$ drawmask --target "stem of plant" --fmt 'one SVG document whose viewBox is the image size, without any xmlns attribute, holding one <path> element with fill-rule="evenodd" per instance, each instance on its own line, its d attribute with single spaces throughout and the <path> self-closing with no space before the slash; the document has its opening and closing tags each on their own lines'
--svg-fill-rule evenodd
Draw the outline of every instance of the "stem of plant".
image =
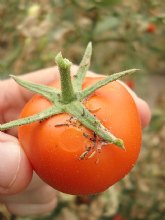
<svg viewBox="0 0 165 220">
<path fill-rule="evenodd" d="M 65 104 L 69 103 L 74 100 L 76 99 L 76 95 L 74 91 L 71 79 L 70 69 L 71 65 L 71 62 L 67 59 L 63 59 L 62 54 L 60 53 L 56 56 L 55 60 L 59 68 L 60 75 L 61 79 L 61 91 L 62 93 L 61 102 Z"/>
</svg>

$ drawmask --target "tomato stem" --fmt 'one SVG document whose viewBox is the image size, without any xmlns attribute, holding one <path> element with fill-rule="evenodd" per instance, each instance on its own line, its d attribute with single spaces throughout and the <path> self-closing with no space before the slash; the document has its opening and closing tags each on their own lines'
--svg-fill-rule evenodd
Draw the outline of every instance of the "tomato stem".
<svg viewBox="0 0 165 220">
<path fill-rule="evenodd" d="M 74 100 L 76 99 L 76 95 L 74 91 L 71 79 L 70 71 L 71 63 L 69 60 L 63 58 L 61 53 L 60 53 L 56 56 L 55 60 L 58 66 L 60 74 L 61 80 L 61 91 L 62 93 L 61 102 L 65 104 L 69 103 Z"/>
</svg>

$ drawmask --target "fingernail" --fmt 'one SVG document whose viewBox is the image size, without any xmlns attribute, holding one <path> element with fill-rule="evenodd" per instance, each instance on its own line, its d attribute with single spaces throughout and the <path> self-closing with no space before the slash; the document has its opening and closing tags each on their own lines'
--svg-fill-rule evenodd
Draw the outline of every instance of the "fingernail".
<svg viewBox="0 0 165 220">
<path fill-rule="evenodd" d="M 15 180 L 16 179 L 19 168 L 21 156 L 20 158 L 20 148 L 16 143 L 12 142 L 3 142 L 1 143 L 0 144 L 0 192 L 4 190 L 2 189 L 7 189 L 11 187 Z"/>
</svg>

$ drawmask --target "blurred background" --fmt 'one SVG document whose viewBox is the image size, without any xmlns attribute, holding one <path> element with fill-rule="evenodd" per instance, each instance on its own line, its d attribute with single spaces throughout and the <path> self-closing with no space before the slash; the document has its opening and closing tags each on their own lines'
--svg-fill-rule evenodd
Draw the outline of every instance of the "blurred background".
<svg viewBox="0 0 165 220">
<path fill-rule="evenodd" d="M 58 207 L 48 216 L 35 218 L 11 216 L 6 210 L 4 206 L 0 204 L 0 219 L 4 219 L 30 220 L 34 219 L 77 220 L 129 220 L 161 220 L 165 219 L 165 103 L 165 1 L 161 0 L 85 0 L 82 1 L 75 0 L 1 0 L 0 6 L 0 79 L 8 78 L 9 74 L 13 74 L 18 75 L 54 65 L 54 56 L 60 51 L 75 64 L 79 64 L 83 53 L 86 46 L 89 41 L 93 41 L 93 53 L 91 69 L 97 73 L 109 74 L 131 68 L 140 68 L 141 72 L 132 76 L 124 79 L 125 83 L 148 102 L 152 110 L 152 121 L 148 128 L 143 130 L 143 144 L 140 156 L 137 164 L 128 176 L 105 192 L 96 196 L 88 197 L 78 197 L 67 195 L 60 193 Z"/>
</svg>

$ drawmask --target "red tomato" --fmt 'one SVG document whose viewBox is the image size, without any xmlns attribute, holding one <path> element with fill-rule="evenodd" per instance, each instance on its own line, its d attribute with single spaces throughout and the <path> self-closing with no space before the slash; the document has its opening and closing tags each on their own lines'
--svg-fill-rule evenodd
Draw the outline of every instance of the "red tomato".
<svg viewBox="0 0 165 220">
<path fill-rule="evenodd" d="M 123 216 L 119 214 L 118 214 L 112 218 L 114 219 L 112 220 L 124 220 Z"/>
<path fill-rule="evenodd" d="M 86 128 L 68 114 L 60 114 L 40 122 L 36 122 L 19 127 L 19 139 L 23 148 L 28 156 L 35 171 L 44 181 L 56 189 L 65 193 L 72 194 L 94 194 L 105 190 L 125 176 L 133 167 L 138 157 L 141 144 L 141 128 L 139 116 L 135 103 L 128 91 L 120 83 L 116 81 L 105 86 L 99 89 L 92 95 L 84 101 L 84 104 L 102 123 L 106 127 L 117 137 L 123 139 L 125 146 L 125 151 L 112 144 L 107 144 L 102 147 L 100 142 L 89 137 L 93 137 L 93 132 Z M 21 114 L 22 118 L 35 114 L 51 106 L 51 103 L 43 97 L 39 95 L 35 95 L 25 106 Z M 95 153 L 91 152 L 92 156 L 88 158 L 81 160 L 80 157 L 87 148 L 94 145 L 97 145 L 97 149 L 101 149 Z M 84 88 L 103 78 L 91 78 L 87 77 L 85 80 Z M 59 87 L 59 82 L 55 82 L 52 86 Z"/>
<path fill-rule="evenodd" d="M 125 80 L 126 85 L 130 88 L 133 89 L 135 88 L 135 81 L 131 79 L 126 79 L 128 80 Z"/>
<path fill-rule="evenodd" d="M 156 30 L 156 25 L 152 23 L 148 24 L 146 31 L 149 33 L 154 33 Z"/>
</svg>

